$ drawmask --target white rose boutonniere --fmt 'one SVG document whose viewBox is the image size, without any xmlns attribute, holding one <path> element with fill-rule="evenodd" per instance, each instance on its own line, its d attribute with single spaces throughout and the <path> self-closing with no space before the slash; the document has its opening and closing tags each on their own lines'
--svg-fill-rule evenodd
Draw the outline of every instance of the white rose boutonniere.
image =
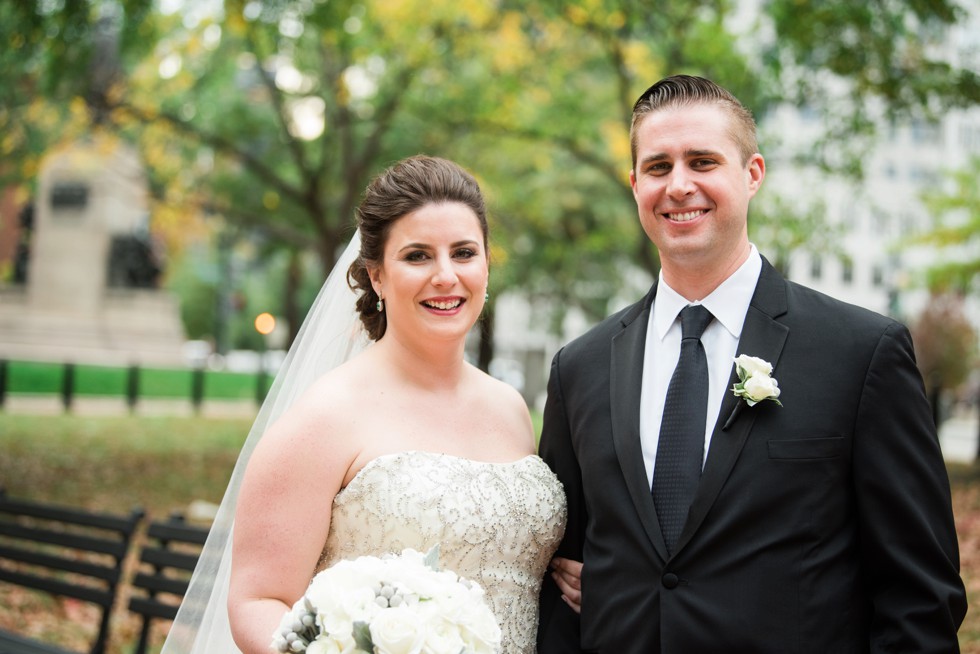
<svg viewBox="0 0 980 654">
<path fill-rule="evenodd" d="M 776 379 L 771 376 L 773 366 L 768 362 L 759 358 L 746 355 L 741 355 L 735 358 L 736 371 L 740 381 L 734 385 L 732 390 L 735 395 L 745 400 L 750 407 L 765 400 L 770 400 L 781 406 L 783 406 L 779 400 L 780 390 Z"/>
</svg>

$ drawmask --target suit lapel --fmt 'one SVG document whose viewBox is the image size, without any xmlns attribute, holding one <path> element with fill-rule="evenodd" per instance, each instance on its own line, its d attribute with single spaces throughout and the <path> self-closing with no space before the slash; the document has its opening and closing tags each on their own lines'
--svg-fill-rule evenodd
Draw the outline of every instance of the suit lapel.
<svg viewBox="0 0 980 654">
<path fill-rule="evenodd" d="M 641 392 L 646 335 L 652 301 L 656 291 L 655 285 L 649 295 L 622 319 L 623 330 L 612 338 L 610 370 L 610 402 L 612 422 L 613 440 L 618 460 L 638 516 L 645 532 L 662 558 L 667 559 L 666 548 L 653 503 L 642 455 L 639 424 Z"/>
<path fill-rule="evenodd" d="M 704 469 L 688 520 L 677 544 L 677 551 L 683 547 L 703 521 L 728 477 L 750 433 L 756 414 L 732 393 L 726 390 L 717 422 L 714 428 Z M 778 380 L 779 368 L 778 363 L 789 331 L 787 327 L 774 319 L 787 311 L 786 282 L 764 258 L 763 269 L 747 313 L 736 354 L 747 354 L 767 360 L 774 364 L 774 375 Z M 731 388 L 737 380 L 733 365 L 727 388 Z"/>
</svg>

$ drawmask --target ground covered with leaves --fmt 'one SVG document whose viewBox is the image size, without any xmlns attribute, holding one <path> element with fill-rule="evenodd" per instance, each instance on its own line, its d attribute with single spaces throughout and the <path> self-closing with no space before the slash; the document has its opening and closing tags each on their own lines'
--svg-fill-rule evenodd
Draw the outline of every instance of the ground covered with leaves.
<svg viewBox="0 0 980 654">
<path fill-rule="evenodd" d="M 967 590 L 969 606 L 966 618 L 960 629 L 960 642 L 962 654 L 980 654 L 980 465 L 976 464 L 970 466 L 960 465 L 950 466 L 953 508 L 960 548 L 961 572 Z"/>
</svg>

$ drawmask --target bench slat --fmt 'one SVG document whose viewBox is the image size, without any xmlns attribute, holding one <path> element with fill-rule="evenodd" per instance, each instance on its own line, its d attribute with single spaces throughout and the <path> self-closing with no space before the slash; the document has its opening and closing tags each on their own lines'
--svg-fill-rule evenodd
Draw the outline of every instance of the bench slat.
<svg viewBox="0 0 980 654">
<path fill-rule="evenodd" d="M 137 573 L 133 580 L 133 586 L 153 593 L 165 593 L 182 596 L 186 591 L 189 583 L 189 579 L 181 579 L 167 576 L 163 574 L 157 574 Z"/>
<path fill-rule="evenodd" d="M 176 616 L 180 604 L 168 604 L 157 599 L 149 599 L 145 597 L 133 597 L 130 601 L 130 610 L 139 614 L 153 618 L 169 620 L 173 620 Z"/>
<path fill-rule="evenodd" d="M 132 515 L 124 516 L 101 512 L 90 511 L 23 500 L 10 499 L 0 490 L 0 513 L 39 518 L 65 523 L 114 531 L 124 534 L 132 532 Z"/>
<path fill-rule="evenodd" d="M 112 539 L 66 531 L 59 531 L 31 526 L 26 526 L 5 520 L 0 520 L 0 536 L 26 540 L 80 550 L 104 554 L 120 558 L 125 555 L 128 545 L 128 540 L 121 540 L 118 536 Z"/>
<path fill-rule="evenodd" d="M 34 641 L 20 635 L 2 631 L 0 631 L 0 654 L 78 654 L 58 647 L 53 645 Z"/>
<path fill-rule="evenodd" d="M 163 541 L 168 541 L 173 540 L 181 542 L 199 545 L 204 545 L 209 531 L 205 528 L 180 522 L 171 519 L 166 522 L 155 522 L 151 523 L 147 531 L 147 536 L 156 539 Z"/>
<path fill-rule="evenodd" d="M 54 594 L 90 602 L 106 609 L 111 608 L 115 595 L 114 589 L 104 589 L 67 582 L 52 578 L 26 574 L 0 569 L 0 580 L 25 587 L 32 588 Z"/>
<path fill-rule="evenodd" d="M 143 550 L 141 554 L 141 561 L 156 566 L 174 568 L 187 571 L 192 571 L 196 565 L 197 561 L 199 557 L 199 553 L 178 552 L 176 551 L 151 547 Z"/>
<path fill-rule="evenodd" d="M 111 566 L 99 564 L 62 556 L 35 552 L 20 548 L 0 545 L 0 560 L 4 559 L 83 575 L 114 583 L 118 581 L 121 573 L 118 565 Z"/>
</svg>

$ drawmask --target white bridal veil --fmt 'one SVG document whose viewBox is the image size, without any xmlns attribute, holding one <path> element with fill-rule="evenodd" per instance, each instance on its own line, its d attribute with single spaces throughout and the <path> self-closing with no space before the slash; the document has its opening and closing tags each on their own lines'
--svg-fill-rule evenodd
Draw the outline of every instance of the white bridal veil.
<svg viewBox="0 0 980 654">
<path fill-rule="evenodd" d="M 370 343 L 355 308 L 357 294 L 348 287 L 347 270 L 359 254 L 360 236 L 356 232 L 324 283 L 281 367 L 243 446 L 190 583 L 161 654 L 239 654 L 231 636 L 227 608 L 231 562 L 233 521 L 242 477 L 251 454 L 266 429 L 321 375 L 345 361 Z"/>
</svg>

